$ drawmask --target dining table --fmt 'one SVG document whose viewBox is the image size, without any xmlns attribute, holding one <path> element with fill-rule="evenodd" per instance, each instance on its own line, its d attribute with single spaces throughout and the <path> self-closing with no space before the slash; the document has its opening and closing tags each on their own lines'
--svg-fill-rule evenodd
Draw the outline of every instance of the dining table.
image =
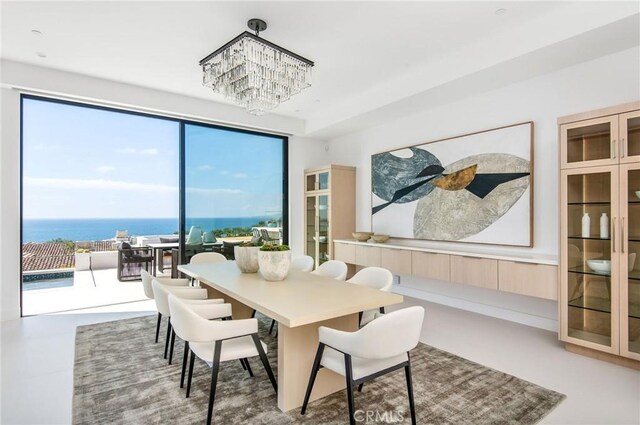
<svg viewBox="0 0 640 425">
<path fill-rule="evenodd" d="M 177 266 L 180 272 L 199 281 L 201 286 L 207 289 L 209 298 L 221 298 L 232 305 L 232 319 L 252 318 L 255 310 L 278 322 L 277 343 L 277 358 L 278 408 L 286 412 L 302 405 L 315 354 L 318 346 L 318 329 L 323 326 L 346 331 L 356 331 L 359 327 L 359 313 L 403 302 L 403 296 L 315 274 L 291 269 L 283 281 L 266 281 L 260 273 L 242 273 L 233 260 L 211 264 L 191 264 Z M 310 400 L 315 400 L 345 388 L 346 384 L 345 378 L 323 367 L 319 372 Z"/>
</svg>

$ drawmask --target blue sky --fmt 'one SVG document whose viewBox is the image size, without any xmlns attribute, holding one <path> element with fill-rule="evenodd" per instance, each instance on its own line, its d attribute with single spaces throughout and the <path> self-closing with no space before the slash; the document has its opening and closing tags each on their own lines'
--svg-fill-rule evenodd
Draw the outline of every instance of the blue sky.
<svg viewBox="0 0 640 425">
<path fill-rule="evenodd" d="M 24 121 L 23 148 L 24 218 L 173 218 L 178 216 L 178 200 L 179 124 L 172 121 L 30 99 L 24 99 Z M 187 124 L 186 131 L 187 154 L 187 216 L 192 217 L 232 217 L 269 215 L 280 216 L 282 201 L 282 139 L 247 134 Z"/>
</svg>

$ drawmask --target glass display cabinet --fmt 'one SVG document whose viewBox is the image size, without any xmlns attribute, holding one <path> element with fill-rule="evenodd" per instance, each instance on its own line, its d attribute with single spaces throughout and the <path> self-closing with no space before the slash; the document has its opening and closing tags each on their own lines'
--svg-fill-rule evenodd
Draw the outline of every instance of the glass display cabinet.
<svg viewBox="0 0 640 425">
<path fill-rule="evenodd" d="M 305 254 L 314 258 L 315 267 L 333 258 L 333 240 L 352 238 L 351 233 L 355 231 L 355 168 L 337 165 L 332 165 L 305 171 Z"/>
<path fill-rule="evenodd" d="M 561 180 L 560 187 L 560 339 L 568 343 L 567 348 L 593 356 L 588 350 L 584 352 L 569 347 L 580 347 L 613 355 L 606 359 L 640 369 L 640 263 L 640 160 L 640 102 L 602 110 L 602 116 L 598 117 L 597 111 L 559 119 L 560 129 Z"/>
</svg>

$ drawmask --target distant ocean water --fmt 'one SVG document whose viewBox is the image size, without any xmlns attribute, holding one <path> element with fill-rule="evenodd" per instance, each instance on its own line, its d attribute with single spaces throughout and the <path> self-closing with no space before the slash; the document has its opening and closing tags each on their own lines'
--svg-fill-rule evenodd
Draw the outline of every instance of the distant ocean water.
<svg viewBox="0 0 640 425">
<path fill-rule="evenodd" d="M 128 230 L 130 236 L 167 234 L 172 234 L 178 231 L 178 219 L 151 218 L 147 219 L 23 219 L 23 242 L 45 242 L 49 240 L 59 238 L 77 241 L 103 240 L 113 238 L 117 230 Z M 267 221 L 274 217 L 260 217 L 188 218 L 188 226 L 195 225 L 200 226 L 204 231 L 237 227 L 250 227 L 261 221 Z"/>
</svg>

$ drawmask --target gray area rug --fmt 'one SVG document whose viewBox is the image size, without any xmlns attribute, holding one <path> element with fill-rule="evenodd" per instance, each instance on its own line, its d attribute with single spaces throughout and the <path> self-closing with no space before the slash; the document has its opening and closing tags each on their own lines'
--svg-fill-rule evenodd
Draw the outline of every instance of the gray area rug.
<svg viewBox="0 0 640 425">
<path fill-rule="evenodd" d="M 154 345 L 155 316 L 144 317 L 77 327 L 74 376 L 73 424 L 205 424 L 210 382 L 210 367 L 196 358 L 191 395 L 187 400 L 179 384 L 184 343 L 177 338 L 173 364 L 169 366 L 163 358 L 164 339 Z M 420 343 L 412 352 L 412 365 L 418 424 L 535 424 L 566 398 L 561 394 Z M 255 378 L 250 378 L 238 361 L 223 363 L 219 377 L 214 414 L 214 424 L 348 424 L 345 390 L 309 404 L 307 415 L 301 417 L 298 410 L 282 413 L 277 407 L 276 395 L 258 358 L 250 359 Z M 362 393 L 355 392 L 355 407 L 363 424 L 369 411 L 370 423 L 410 423 L 404 374 L 401 370 L 366 384 Z M 259 315 L 261 338 L 270 345 L 268 355 L 276 374 L 277 340 L 266 333 L 271 320 Z"/>
</svg>

